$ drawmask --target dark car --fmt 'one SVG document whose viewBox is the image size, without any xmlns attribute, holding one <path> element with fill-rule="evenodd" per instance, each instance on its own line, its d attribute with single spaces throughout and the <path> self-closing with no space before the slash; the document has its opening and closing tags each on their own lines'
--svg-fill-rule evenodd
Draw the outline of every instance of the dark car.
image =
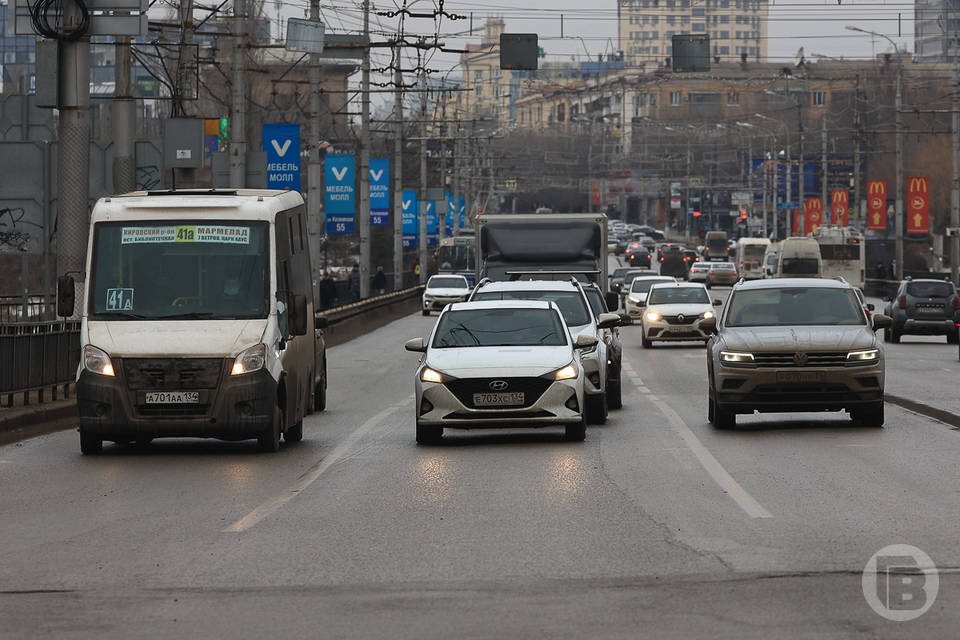
<svg viewBox="0 0 960 640">
<path fill-rule="evenodd" d="M 893 325 L 884 331 L 884 339 L 888 342 L 899 343 L 902 335 L 945 335 L 949 344 L 958 344 L 958 334 L 957 319 L 960 314 L 960 298 L 953 283 L 945 280 L 923 279 L 909 279 L 902 281 L 895 296 L 887 299 L 887 303 L 884 308 L 884 314 L 893 318 Z"/>
<path fill-rule="evenodd" d="M 651 267 L 651 255 L 649 249 L 638 242 L 632 242 L 627 248 L 625 254 L 631 266 L 640 267 Z"/>
<path fill-rule="evenodd" d="M 693 249 L 684 249 L 683 252 L 684 258 L 687 264 L 688 270 L 695 263 L 700 261 L 700 257 L 697 251 Z"/>
<path fill-rule="evenodd" d="M 688 279 L 688 264 L 685 258 L 683 249 L 678 246 L 672 246 L 670 247 L 664 247 L 660 259 L 660 275 L 671 276 L 684 279 Z"/>
</svg>

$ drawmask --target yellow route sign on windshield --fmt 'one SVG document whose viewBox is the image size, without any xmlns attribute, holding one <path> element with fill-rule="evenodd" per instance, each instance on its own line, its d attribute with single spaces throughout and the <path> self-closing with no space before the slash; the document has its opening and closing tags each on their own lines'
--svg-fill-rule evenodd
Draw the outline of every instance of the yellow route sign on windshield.
<svg viewBox="0 0 960 640">
<path fill-rule="evenodd" d="M 121 244 L 154 243 L 210 243 L 233 244 L 249 244 L 250 228 L 241 226 L 205 225 L 178 225 L 162 227 L 123 227 L 121 237 Z"/>
</svg>

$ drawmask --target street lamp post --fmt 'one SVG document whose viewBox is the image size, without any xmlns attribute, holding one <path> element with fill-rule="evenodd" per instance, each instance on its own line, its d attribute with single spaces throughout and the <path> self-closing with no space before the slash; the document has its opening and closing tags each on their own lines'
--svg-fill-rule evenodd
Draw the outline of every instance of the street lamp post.
<svg viewBox="0 0 960 640">
<path fill-rule="evenodd" d="M 904 230 L 903 217 L 903 154 L 902 111 L 902 76 L 903 68 L 902 59 L 903 53 L 895 42 L 889 37 L 884 34 L 859 28 L 851 25 L 845 25 L 847 30 L 858 32 L 883 38 L 889 41 L 897 54 L 898 66 L 896 84 L 895 109 L 896 149 L 895 227 L 895 247 L 896 277 L 899 281 L 903 279 L 903 234 Z"/>
</svg>

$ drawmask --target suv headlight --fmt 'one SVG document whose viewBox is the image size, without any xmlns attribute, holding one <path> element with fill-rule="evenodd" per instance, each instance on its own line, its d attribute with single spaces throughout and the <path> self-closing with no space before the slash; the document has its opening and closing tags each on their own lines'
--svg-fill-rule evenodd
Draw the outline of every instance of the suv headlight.
<svg viewBox="0 0 960 640">
<path fill-rule="evenodd" d="M 749 366 L 754 364 L 754 357 L 752 353 L 720 351 L 720 361 L 724 364 L 734 366 Z"/>
<path fill-rule="evenodd" d="M 868 363 L 877 361 L 879 357 L 879 349 L 867 349 L 869 350 L 864 350 L 849 352 L 846 358 L 847 362 L 854 363 Z"/>
<path fill-rule="evenodd" d="M 85 369 L 94 373 L 107 376 L 115 376 L 115 372 L 110 358 L 108 354 L 102 350 L 92 345 L 86 345 L 83 350 L 83 361 Z"/>
<path fill-rule="evenodd" d="M 260 343 L 246 349 L 236 356 L 231 371 L 231 375 L 240 375 L 260 370 L 264 367 L 266 349 L 264 344 Z"/>
<path fill-rule="evenodd" d="M 658 322 L 662 317 L 661 313 L 654 311 L 648 311 L 645 316 L 648 321 L 653 322 Z"/>
</svg>

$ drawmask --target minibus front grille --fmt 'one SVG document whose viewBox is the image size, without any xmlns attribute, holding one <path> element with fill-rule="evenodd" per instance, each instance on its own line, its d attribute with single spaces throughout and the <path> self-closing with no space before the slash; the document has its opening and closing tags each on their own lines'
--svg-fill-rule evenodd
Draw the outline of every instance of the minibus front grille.
<svg viewBox="0 0 960 640">
<path fill-rule="evenodd" d="M 133 390 L 152 389 L 179 390 L 210 389 L 217 388 L 223 366 L 222 359 L 206 358 L 187 358 L 141 359 L 123 359 L 122 364 L 128 387 Z"/>
</svg>

